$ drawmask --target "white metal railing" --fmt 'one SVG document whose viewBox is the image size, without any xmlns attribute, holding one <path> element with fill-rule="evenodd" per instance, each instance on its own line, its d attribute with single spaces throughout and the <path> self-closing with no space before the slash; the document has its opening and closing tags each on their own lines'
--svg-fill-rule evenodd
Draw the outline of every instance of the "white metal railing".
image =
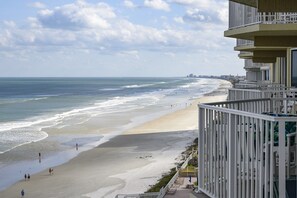
<svg viewBox="0 0 297 198">
<path fill-rule="evenodd" d="M 296 153 L 295 156 L 294 166 L 288 165 L 289 161 L 287 155 L 291 147 L 296 148 L 297 139 L 296 134 L 297 117 L 287 115 L 283 114 L 281 115 L 273 113 L 275 109 L 275 104 L 273 99 L 257 99 L 259 100 L 232 101 L 220 103 L 202 104 L 199 105 L 199 142 L 198 146 L 199 160 L 199 189 L 211 197 L 243 197 L 273 197 L 275 192 L 275 186 L 277 186 L 278 197 L 286 197 L 286 179 L 291 177 L 296 178 Z M 290 136 L 293 140 L 293 144 L 285 140 Z"/>
<path fill-rule="evenodd" d="M 235 2 L 229 1 L 229 29 L 232 29 L 261 23 L 262 24 L 282 24 L 297 23 L 297 13 L 295 12 L 266 12 L 264 13 L 258 12 L 257 8 L 255 8 L 241 4 Z"/>
<path fill-rule="evenodd" d="M 295 114 L 297 109 L 297 91 L 296 89 L 281 87 L 273 86 L 275 87 L 259 87 L 258 89 L 252 88 L 254 89 L 246 89 L 232 88 L 228 90 L 228 100 L 245 100 L 250 99 L 269 98 L 273 98 L 278 100 L 274 100 L 278 102 L 279 102 L 283 109 L 283 113 L 288 113 Z"/>
<path fill-rule="evenodd" d="M 183 163 L 179 169 L 177 170 L 175 174 L 171 179 L 166 185 L 166 186 L 161 188 L 159 192 L 144 193 L 140 194 L 119 194 L 114 198 L 163 198 L 171 187 L 172 187 L 179 175 L 179 170 L 183 169 L 188 165 L 189 159 L 190 161 L 193 157 L 193 153 L 191 153 Z"/>
<path fill-rule="evenodd" d="M 246 89 L 263 90 L 281 90 L 279 91 L 285 90 L 289 90 L 289 89 L 293 90 L 292 88 L 288 88 L 283 85 L 276 83 L 264 82 L 266 81 L 258 82 L 244 81 L 240 81 L 234 85 L 234 88 L 241 89 Z"/>
<path fill-rule="evenodd" d="M 193 157 L 193 153 L 192 152 L 184 162 L 182 165 L 176 173 L 167 184 L 165 187 L 160 190 L 160 194 L 159 194 L 158 198 L 163 198 L 171 187 L 172 187 L 179 175 L 179 170 L 183 169 L 184 168 L 188 165 L 189 159 L 190 161 Z"/>
</svg>

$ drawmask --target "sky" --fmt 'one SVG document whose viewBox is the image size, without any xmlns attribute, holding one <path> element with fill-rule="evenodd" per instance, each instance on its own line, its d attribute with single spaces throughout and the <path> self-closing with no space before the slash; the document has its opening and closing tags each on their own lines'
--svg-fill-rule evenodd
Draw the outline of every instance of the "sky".
<svg viewBox="0 0 297 198">
<path fill-rule="evenodd" d="M 221 75 L 225 74 L 244 75 L 243 61 L 238 58 L 238 52 L 234 52 L 235 39 L 224 38 L 223 33 L 228 27 L 228 0 L 107 0 L 103 1 L 93 0 L 42 0 L 38 1 L 22 0 L 11 0 L 2 2 L 0 9 L 0 77 L 155 77 L 167 77 L 184 76 L 191 73 L 199 75 Z"/>
</svg>

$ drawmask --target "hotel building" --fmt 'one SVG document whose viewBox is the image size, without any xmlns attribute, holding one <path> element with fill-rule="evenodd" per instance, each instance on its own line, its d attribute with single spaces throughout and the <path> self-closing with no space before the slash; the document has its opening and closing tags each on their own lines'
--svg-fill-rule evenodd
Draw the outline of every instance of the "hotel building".
<svg viewBox="0 0 297 198">
<path fill-rule="evenodd" d="M 234 38 L 238 41 L 234 49 L 239 52 L 239 58 L 245 59 L 246 81 L 237 84 L 229 90 L 228 101 L 199 105 L 199 138 L 198 153 L 199 157 L 198 170 L 199 179 L 198 184 L 199 190 L 211 197 L 224 198 L 244 198 L 248 197 L 255 198 L 274 198 L 278 197 L 285 198 L 296 198 L 297 153 L 296 146 L 297 138 L 296 134 L 297 124 L 297 0 L 229 0 L 229 28 L 225 33 L 226 37 Z"/>
</svg>

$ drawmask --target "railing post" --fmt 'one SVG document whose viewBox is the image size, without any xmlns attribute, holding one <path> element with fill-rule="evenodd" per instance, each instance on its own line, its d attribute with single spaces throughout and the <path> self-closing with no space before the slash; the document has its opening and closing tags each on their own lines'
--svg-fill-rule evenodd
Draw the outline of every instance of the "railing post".
<svg viewBox="0 0 297 198">
<path fill-rule="evenodd" d="M 199 129 L 198 138 L 198 159 L 198 172 L 199 178 L 198 185 L 199 189 L 203 189 L 204 187 L 204 181 L 203 183 L 204 175 L 204 139 L 205 121 L 205 110 L 206 109 L 199 107 L 199 117 L 198 115 L 199 122 L 198 131 Z"/>
<path fill-rule="evenodd" d="M 236 136 L 236 132 L 235 127 L 236 129 L 235 115 L 231 114 L 229 114 L 229 118 L 228 137 L 228 154 L 227 158 L 229 163 L 228 164 L 228 198 L 232 198 L 236 197 L 236 191 L 237 187 L 236 180 L 236 158 L 235 154 L 236 148 L 235 138 Z"/>
<path fill-rule="evenodd" d="M 279 153 L 279 197 L 286 197 L 286 158 L 285 160 L 286 155 L 285 138 L 285 121 L 279 121 L 279 131 L 278 129 L 279 135 L 279 145 L 278 149 Z"/>
</svg>

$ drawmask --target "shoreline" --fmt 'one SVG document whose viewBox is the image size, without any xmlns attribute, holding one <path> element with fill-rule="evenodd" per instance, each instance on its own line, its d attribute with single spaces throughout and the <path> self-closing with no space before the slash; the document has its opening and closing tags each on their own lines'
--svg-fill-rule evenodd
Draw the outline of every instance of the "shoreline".
<svg viewBox="0 0 297 198">
<path fill-rule="evenodd" d="M 160 137 L 165 132 L 169 135 L 172 133 L 179 133 L 175 131 L 190 131 L 197 130 L 197 118 L 198 120 L 197 105 L 198 103 L 211 102 L 226 99 L 226 94 L 220 93 L 221 86 L 218 89 L 199 98 L 194 100 L 193 101 L 192 105 L 189 105 L 185 108 L 180 108 L 169 112 L 156 118 L 151 119 L 150 121 L 144 122 L 139 125 L 125 131 L 121 134 L 116 135 L 110 139 L 107 138 L 106 142 L 94 148 L 86 149 L 86 151 L 82 151 L 75 156 L 69 158 L 69 160 L 54 168 L 56 173 L 56 169 L 66 169 L 63 167 L 71 167 L 76 163 L 81 163 L 80 159 L 90 155 L 96 153 L 95 150 L 104 146 L 108 145 L 112 145 L 112 141 L 120 137 L 130 136 L 137 135 L 149 135 L 154 134 Z M 23 185 L 22 180 L 0 192 L 0 196 L 9 197 L 13 197 L 14 191 L 15 190 Z M 114 181 L 109 183 L 110 185 L 106 186 L 105 189 L 109 193 L 111 186 L 116 186 L 115 189 L 122 188 L 123 190 L 123 183 L 119 184 L 118 182 L 127 176 L 123 172 L 115 175 L 122 175 L 121 179 L 110 179 Z M 37 180 L 37 184 L 35 183 L 34 185 L 42 185 L 38 183 L 43 181 L 49 179 L 41 177 L 47 174 L 47 171 L 43 171 L 36 174 L 34 174 L 30 182 L 33 183 L 33 178 Z M 135 156 L 139 150 L 140 145 L 138 145 L 136 149 L 130 148 L 129 149 L 125 148 L 125 155 L 133 153 Z M 134 169 L 140 169 L 147 166 L 150 164 L 149 159 L 145 159 L 146 163 L 140 162 L 142 163 L 137 162 L 137 167 Z M 97 192 L 96 190 L 81 193 L 78 197 L 90 195 L 91 198 Z M 180 147 L 185 147 L 186 143 L 184 141 L 184 144 L 179 146 L 181 152 L 184 150 Z M 156 159 L 162 153 L 155 153 Z M 166 162 L 167 164 L 175 159 L 171 159 Z M 131 170 L 131 167 L 126 167 L 127 171 Z M 102 176 L 102 173 L 97 173 L 98 177 Z M 113 177 L 113 175 L 109 175 L 107 178 L 109 179 Z M 80 178 L 84 177 L 84 175 L 79 175 Z M 230 82 L 221 84 L 225 85 Z M 114 144 L 114 148 L 118 148 Z M 132 161 L 135 163 L 134 157 Z M 166 147 L 161 148 L 166 150 Z M 47 189 L 44 189 L 46 194 Z M 28 185 L 29 181 L 25 183 Z M 155 148 L 149 148 L 152 150 Z M 158 173 L 160 175 L 162 171 Z M 67 172 L 66 175 L 70 175 Z M 29 189 L 31 188 L 29 184 Z M 159 159 L 162 161 L 162 158 Z M 99 142 L 101 141 L 99 138 Z M 176 156 L 176 152 L 174 155 Z"/>
</svg>

